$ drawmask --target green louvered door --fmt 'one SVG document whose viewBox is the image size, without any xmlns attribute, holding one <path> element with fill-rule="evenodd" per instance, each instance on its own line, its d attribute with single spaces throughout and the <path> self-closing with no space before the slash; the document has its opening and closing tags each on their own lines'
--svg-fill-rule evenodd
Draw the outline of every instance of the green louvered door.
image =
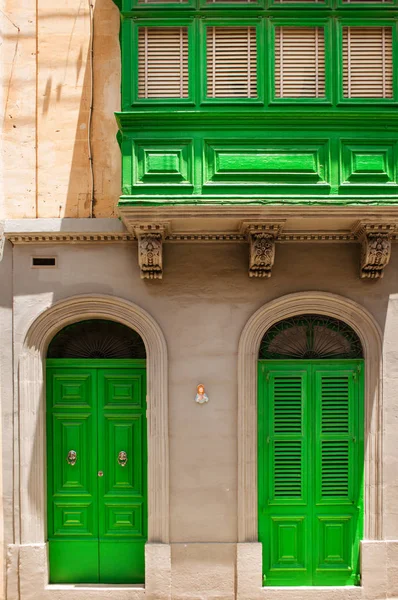
<svg viewBox="0 0 398 600">
<path fill-rule="evenodd" d="M 146 379 L 145 360 L 48 359 L 47 364 L 48 529 L 50 564 L 50 582 L 55 583 L 144 583 L 144 549 L 147 523 L 146 482 Z M 76 452 L 75 461 L 68 455 L 71 451 Z"/>
<path fill-rule="evenodd" d="M 364 427 L 363 404 L 363 360 L 279 361 L 259 361 L 258 439 L 259 443 L 259 538 L 263 546 L 263 569 L 265 585 L 354 585 L 359 582 L 359 542 L 362 536 L 363 514 L 363 435 Z"/>
</svg>

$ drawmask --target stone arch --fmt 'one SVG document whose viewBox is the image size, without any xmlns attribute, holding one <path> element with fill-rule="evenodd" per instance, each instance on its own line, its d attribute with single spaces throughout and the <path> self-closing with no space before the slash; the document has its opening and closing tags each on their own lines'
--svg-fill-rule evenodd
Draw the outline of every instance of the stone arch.
<svg viewBox="0 0 398 600">
<path fill-rule="evenodd" d="M 85 319 L 105 319 L 117 321 L 137 331 L 144 341 L 147 355 L 148 459 L 148 542 L 154 544 L 169 544 L 169 475 L 168 420 L 167 351 L 165 339 L 159 326 L 145 310 L 130 302 L 116 297 L 103 295 L 86 295 L 72 297 L 57 303 L 40 314 L 31 325 L 25 338 L 19 366 L 20 448 L 19 472 L 20 478 L 20 507 L 21 545 L 41 545 L 46 543 L 46 488 L 45 397 L 45 359 L 48 345 L 55 334 L 67 325 Z"/>
<path fill-rule="evenodd" d="M 316 313 L 344 320 L 358 335 L 363 346 L 365 365 L 365 540 L 381 540 L 382 529 L 382 336 L 379 328 L 371 314 L 357 303 L 338 295 L 322 292 L 311 291 L 291 294 L 274 300 L 262 307 L 249 319 L 241 335 L 238 354 L 238 541 L 242 543 L 258 542 L 257 489 L 257 361 L 261 340 L 267 329 L 279 321 L 299 314 Z"/>
</svg>

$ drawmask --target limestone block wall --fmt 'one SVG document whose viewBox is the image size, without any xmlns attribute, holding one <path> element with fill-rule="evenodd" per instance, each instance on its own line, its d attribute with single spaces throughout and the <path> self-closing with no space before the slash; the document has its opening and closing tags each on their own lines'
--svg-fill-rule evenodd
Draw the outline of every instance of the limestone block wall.
<svg viewBox="0 0 398 600">
<path fill-rule="evenodd" d="M 2 0 L 0 18 L 2 44 L 0 48 L 3 127 L 3 161 L 1 166 L 4 196 L 0 196 L 0 218 L 114 216 L 120 188 L 120 153 L 116 138 L 117 129 L 113 112 L 119 109 L 120 81 L 119 12 L 111 0 L 97 0 L 59 2 L 23 0 Z"/>
</svg>

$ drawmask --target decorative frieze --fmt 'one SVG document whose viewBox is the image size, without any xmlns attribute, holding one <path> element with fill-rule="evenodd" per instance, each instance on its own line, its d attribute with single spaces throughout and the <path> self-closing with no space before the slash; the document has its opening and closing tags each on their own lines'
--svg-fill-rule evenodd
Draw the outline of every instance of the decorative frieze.
<svg viewBox="0 0 398 600">
<path fill-rule="evenodd" d="M 142 279 L 162 279 L 163 273 L 163 242 L 166 228 L 165 224 L 154 223 L 137 224 L 134 228 L 134 232 L 138 242 L 138 260 Z"/>
<path fill-rule="evenodd" d="M 249 277 L 271 277 L 272 269 L 275 258 L 275 242 L 277 237 L 282 229 L 283 223 L 268 223 L 270 224 L 246 222 L 242 224 L 242 228 L 246 233 L 250 245 L 249 252 Z"/>
<path fill-rule="evenodd" d="M 396 223 L 374 223 L 362 221 L 356 224 L 353 232 L 361 243 L 361 254 L 360 277 L 374 279 L 382 278 L 384 274 L 384 268 L 388 265 L 391 254 L 391 243 L 396 230 Z"/>
</svg>

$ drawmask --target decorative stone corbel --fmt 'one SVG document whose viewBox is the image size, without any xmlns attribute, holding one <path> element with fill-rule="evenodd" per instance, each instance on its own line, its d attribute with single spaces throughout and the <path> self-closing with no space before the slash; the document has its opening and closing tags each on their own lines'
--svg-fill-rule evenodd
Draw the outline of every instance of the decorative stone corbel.
<svg viewBox="0 0 398 600">
<path fill-rule="evenodd" d="M 357 223 L 352 232 L 361 243 L 361 256 L 360 277 L 375 279 L 382 278 L 384 274 L 384 269 L 389 262 L 391 254 L 391 239 L 392 235 L 396 230 L 396 223 L 377 223 L 362 221 Z"/>
<path fill-rule="evenodd" d="M 275 258 L 275 242 L 277 237 L 282 229 L 284 223 L 280 222 L 276 223 L 270 223 L 246 222 L 242 224 L 242 230 L 246 235 L 250 245 L 249 252 L 249 277 L 271 277 L 272 269 Z"/>
<path fill-rule="evenodd" d="M 142 279 L 162 279 L 163 273 L 163 243 L 166 227 L 166 225 L 161 223 L 144 223 L 140 224 L 136 224 L 133 229 L 138 241 L 138 258 Z"/>
</svg>

